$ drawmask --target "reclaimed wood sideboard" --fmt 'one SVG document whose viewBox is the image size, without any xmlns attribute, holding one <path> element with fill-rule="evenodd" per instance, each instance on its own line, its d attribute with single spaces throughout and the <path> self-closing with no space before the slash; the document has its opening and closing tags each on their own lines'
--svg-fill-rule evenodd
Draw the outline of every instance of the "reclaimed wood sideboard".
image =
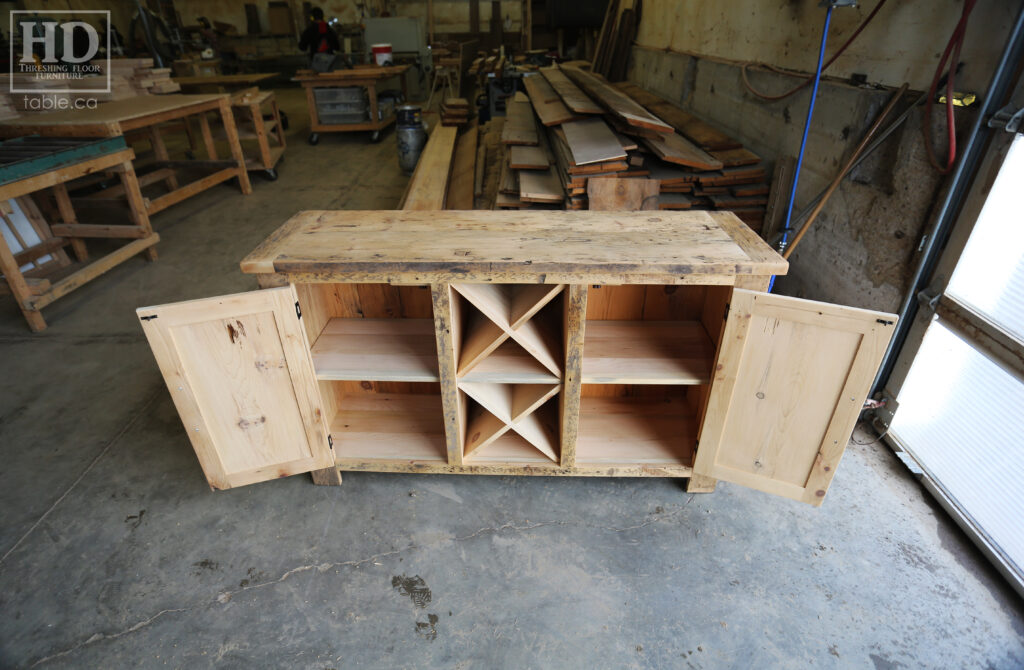
<svg viewBox="0 0 1024 670">
<path fill-rule="evenodd" d="M 139 309 L 139 317 L 211 488 L 222 489 L 310 471 L 317 483 L 340 483 L 340 471 L 583 476 L 652 476 L 689 478 L 688 491 L 711 492 L 719 479 L 816 505 L 822 503 L 894 328 L 895 315 L 765 293 L 772 275 L 785 274 L 788 263 L 729 212 L 403 211 L 309 211 L 294 216 L 240 263 L 242 271 L 256 275 L 263 290 Z"/>
</svg>

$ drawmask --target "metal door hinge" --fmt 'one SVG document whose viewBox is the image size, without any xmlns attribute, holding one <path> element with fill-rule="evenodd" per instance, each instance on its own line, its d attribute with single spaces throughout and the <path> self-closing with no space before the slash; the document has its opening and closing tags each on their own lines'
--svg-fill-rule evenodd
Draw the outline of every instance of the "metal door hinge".
<svg viewBox="0 0 1024 670">
<path fill-rule="evenodd" d="M 158 318 L 158 315 L 151 315 L 149 316 L 142 316 L 141 315 L 140 320 L 145 321 L 147 321 Z"/>
<path fill-rule="evenodd" d="M 296 301 L 295 304 L 295 310 L 297 317 L 297 318 L 301 320 L 302 316 L 302 312 L 298 301 Z"/>
<path fill-rule="evenodd" d="M 895 321 L 883 319 L 876 319 L 876 322 L 880 324 L 888 326 L 889 325 L 893 325 Z"/>
<path fill-rule="evenodd" d="M 333 449 L 333 439 L 331 435 L 329 433 L 327 440 L 330 448 Z"/>
<path fill-rule="evenodd" d="M 1021 130 L 1024 125 L 1024 108 L 1017 109 L 1013 104 L 1008 104 L 993 115 L 986 124 L 990 128 L 998 128 L 1011 133 L 1015 133 Z"/>
<path fill-rule="evenodd" d="M 930 293 L 926 290 L 922 290 L 917 295 L 918 302 L 923 306 L 927 306 L 932 312 L 936 312 L 936 307 L 941 297 L 941 293 Z"/>
<path fill-rule="evenodd" d="M 726 302 L 724 311 L 723 320 L 727 321 L 730 309 L 730 304 Z"/>
</svg>

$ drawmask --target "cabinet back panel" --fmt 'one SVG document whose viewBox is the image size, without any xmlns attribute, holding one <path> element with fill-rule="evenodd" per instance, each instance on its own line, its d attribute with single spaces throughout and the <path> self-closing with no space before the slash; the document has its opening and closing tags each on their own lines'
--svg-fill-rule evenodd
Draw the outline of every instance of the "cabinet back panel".
<svg viewBox="0 0 1024 670">
<path fill-rule="evenodd" d="M 696 320 L 701 318 L 707 293 L 709 286 L 645 285 L 590 285 L 588 289 L 588 296 L 586 318 L 596 320 Z"/>
</svg>

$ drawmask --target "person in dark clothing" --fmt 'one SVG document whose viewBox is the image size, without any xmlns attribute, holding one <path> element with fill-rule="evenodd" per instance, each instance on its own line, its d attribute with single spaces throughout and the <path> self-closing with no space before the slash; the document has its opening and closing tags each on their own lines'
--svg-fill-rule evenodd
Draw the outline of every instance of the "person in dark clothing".
<svg viewBox="0 0 1024 670">
<path fill-rule="evenodd" d="M 340 43 L 337 35 L 324 19 L 324 13 L 319 7 L 311 10 L 311 23 L 302 34 L 299 44 L 299 50 L 308 51 L 311 61 L 315 59 L 317 54 L 325 54 L 332 55 L 340 49 Z"/>
</svg>

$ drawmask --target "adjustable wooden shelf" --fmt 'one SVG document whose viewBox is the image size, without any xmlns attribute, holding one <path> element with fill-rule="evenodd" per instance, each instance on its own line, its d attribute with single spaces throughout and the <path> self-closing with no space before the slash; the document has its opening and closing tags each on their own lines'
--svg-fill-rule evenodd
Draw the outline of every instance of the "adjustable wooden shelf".
<svg viewBox="0 0 1024 670">
<path fill-rule="evenodd" d="M 718 478 L 814 504 L 821 504 L 893 329 L 893 315 L 763 293 L 772 274 L 784 274 L 788 264 L 733 215 L 726 212 L 384 212 L 304 212 L 295 216 L 241 263 L 244 271 L 258 276 L 262 291 L 141 309 L 138 314 L 211 487 L 219 489 L 310 471 L 318 483 L 340 483 L 339 470 L 429 473 L 687 477 L 690 491 L 710 491 Z"/>
</svg>

